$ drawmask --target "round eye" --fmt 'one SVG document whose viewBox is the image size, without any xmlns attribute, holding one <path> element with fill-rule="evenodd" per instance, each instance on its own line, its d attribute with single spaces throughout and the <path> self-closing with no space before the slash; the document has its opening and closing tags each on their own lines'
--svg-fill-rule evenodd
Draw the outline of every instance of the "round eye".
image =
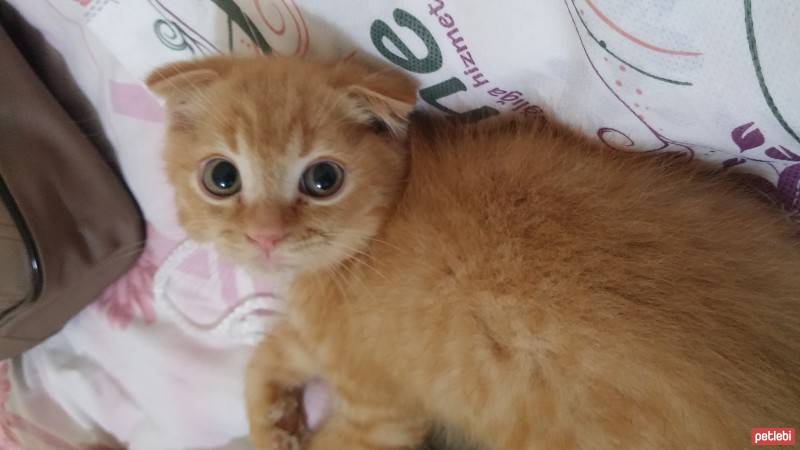
<svg viewBox="0 0 800 450">
<path fill-rule="evenodd" d="M 336 163 L 331 161 L 321 161 L 313 164 L 306 169 L 303 174 L 300 181 L 300 189 L 303 193 L 312 197 L 319 198 L 328 197 L 335 194 L 341 187 L 344 180 L 344 169 Z"/>
<path fill-rule="evenodd" d="M 216 196 L 223 197 L 231 196 L 239 192 L 241 185 L 241 181 L 238 170 L 232 162 L 222 158 L 213 158 L 206 162 L 203 168 L 202 179 L 203 187 L 210 193 Z"/>
</svg>

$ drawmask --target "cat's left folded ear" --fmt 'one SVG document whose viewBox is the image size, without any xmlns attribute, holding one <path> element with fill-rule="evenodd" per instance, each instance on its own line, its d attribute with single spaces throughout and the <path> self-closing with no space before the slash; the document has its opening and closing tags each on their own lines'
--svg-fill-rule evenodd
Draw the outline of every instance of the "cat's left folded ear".
<svg viewBox="0 0 800 450">
<path fill-rule="evenodd" d="M 410 115 L 416 103 L 418 84 L 414 79 L 400 71 L 392 69 L 374 70 L 354 58 L 348 58 L 336 64 L 334 81 L 338 87 L 342 89 L 352 106 L 352 113 L 355 119 L 368 125 L 389 131 L 396 138 L 405 138 Z"/>
</svg>

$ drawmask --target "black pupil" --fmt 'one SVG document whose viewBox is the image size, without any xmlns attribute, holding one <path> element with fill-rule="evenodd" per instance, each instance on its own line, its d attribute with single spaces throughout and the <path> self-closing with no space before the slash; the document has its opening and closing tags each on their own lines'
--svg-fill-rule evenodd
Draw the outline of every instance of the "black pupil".
<svg viewBox="0 0 800 450">
<path fill-rule="evenodd" d="M 319 191 L 326 191 L 332 188 L 337 184 L 338 178 L 338 171 L 330 164 L 326 163 L 322 163 L 315 166 L 312 171 L 312 177 L 314 188 Z"/>
<path fill-rule="evenodd" d="M 211 177 L 215 186 L 222 190 L 227 190 L 235 187 L 238 179 L 238 171 L 234 165 L 226 161 L 220 161 L 212 168 Z"/>
</svg>

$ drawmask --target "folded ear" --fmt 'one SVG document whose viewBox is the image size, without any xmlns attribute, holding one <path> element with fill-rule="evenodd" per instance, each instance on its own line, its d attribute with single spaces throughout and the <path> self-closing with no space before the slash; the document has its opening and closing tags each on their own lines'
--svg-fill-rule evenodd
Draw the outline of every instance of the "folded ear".
<svg viewBox="0 0 800 450">
<path fill-rule="evenodd" d="M 228 69 L 232 63 L 228 58 L 222 57 L 207 58 L 173 63 L 155 69 L 145 80 L 146 85 L 156 94 L 167 100 L 176 100 L 188 95 L 192 95 L 197 90 L 207 86 L 220 78 Z"/>
<path fill-rule="evenodd" d="M 410 115 L 416 103 L 417 82 L 403 73 L 395 70 L 372 71 L 362 63 L 351 61 L 344 61 L 338 65 L 339 78 L 337 82 L 351 101 L 353 106 L 353 116 L 359 121 L 382 130 L 386 130 L 398 138 L 404 138 Z"/>
<path fill-rule="evenodd" d="M 233 63 L 228 57 L 213 57 L 169 64 L 156 69 L 144 80 L 152 92 L 166 100 L 166 104 L 169 115 L 174 126 L 191 128 L 197 113 L 209 108 L 207 97 L 202 91 L 221 78 L 229 70 Z"/>
</svg>

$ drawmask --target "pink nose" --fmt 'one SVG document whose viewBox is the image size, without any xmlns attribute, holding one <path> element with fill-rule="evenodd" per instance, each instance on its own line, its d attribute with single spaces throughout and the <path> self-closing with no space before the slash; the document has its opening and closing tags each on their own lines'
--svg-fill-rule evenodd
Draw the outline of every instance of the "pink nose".
<svg viewBox="0 0 800 450">
<path fill-rule="evenodd" d="M 247 237 L 261 248 L 266 252 L 272 251 L 283 238 L 285 235 L 280 233 L 267 231 L 263 231 L 261 232 L 257 232 L 247 233 Z"/>
</svg>

